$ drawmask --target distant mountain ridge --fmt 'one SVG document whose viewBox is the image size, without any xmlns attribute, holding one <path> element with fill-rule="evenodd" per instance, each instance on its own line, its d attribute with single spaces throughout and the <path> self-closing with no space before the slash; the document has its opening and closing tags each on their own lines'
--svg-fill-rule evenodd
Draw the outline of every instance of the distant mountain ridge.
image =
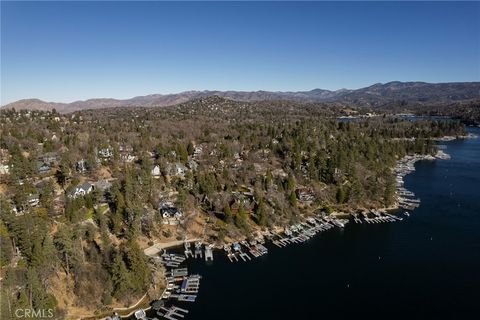
<svg viewBox="0 0 480 320">
<path fill-rule="evenodd" d="M 291 100 L 301 102 L 342 102 L 355 105 L 379 106 L 394 101 L 400 101 L 424 103 L 447 102 L 476 99 L 480 99 L 480 82 L 427 83 L 423 82 L 404 82 L 394 81 L 385 84 L 379 83 L 363 88 L 353 90 L 343 89 L 333 91 L 321 89 L 315 89 L 308 91 L 287 92 L 255 91 L 189 91 L 173 94 L 155 94 L 143 96 L 139 96 L 124 100 L 103 98 L 65 103 L 46 102 L 38 99 L 24 99 L 2 106 L 6 108 L 41 110 L 50 110 L 55 109 L 60 112 L 65 113 L 81 110 L 117 107 L 159 107 L 178 104 L 194 99 L 215 95 L 225 98 L 241 101 L 280 100 Z"/>
</svg>

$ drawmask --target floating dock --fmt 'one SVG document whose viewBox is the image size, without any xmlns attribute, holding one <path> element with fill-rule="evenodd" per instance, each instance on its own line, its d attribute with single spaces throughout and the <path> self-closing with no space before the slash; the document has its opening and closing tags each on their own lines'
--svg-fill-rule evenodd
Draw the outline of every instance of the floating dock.
<svg viewBox="0 0 480 320">
<path fill-rule="evenodd" d="M 207 245 L 205 248 L 205 261 L 213 261 L 213 246 L 211 245 Z"/>
<path fill-rule="evenodd" d="M 198 293 L 200 282 L 201 276 L 197 275 L 191 275 L 183 280 L 180 290 L 181 293 Z"/>
<path fill-rule="evenodd" d="M 161 307 L 161 310 L 165 312 L 166 313 L 163 313 L 157 312 L 158 315 L 163 317 L 169 320 L 177 320 L 179 319 L 175 317 L 184 318 L 185 314 L 189 312 L 190 311 L 174 306 L 173 306 L 169 308 Z"/>
<path fill-rule="evenodd" d="M 185 250 L 184 253 L 186 258 L 192 257 L 193 259 L 193 252 L 191 250 L 191 243 L 189 242 L 185 242 L 184 245 Z"/>
<path fill-rule="evenodd" d="M 202 243 L 199 241 L 195 243 L 195 258 L 202 258 L 203 254 L 202 253 Z"/>
</svg>

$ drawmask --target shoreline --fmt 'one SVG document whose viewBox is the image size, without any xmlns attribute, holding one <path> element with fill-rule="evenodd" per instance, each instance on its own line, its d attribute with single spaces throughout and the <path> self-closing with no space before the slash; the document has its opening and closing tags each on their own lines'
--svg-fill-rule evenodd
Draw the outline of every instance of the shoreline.
<svg viewBox="0 0 480 320">
<path fill-rule="evenodd" d="M 396 199 L 395 203 L 388 207 L 378 208 L 374 209 L 354 210 L 351 212 L 332 212 L 327 217 L 332 216 L 339 221 L 346 220 L 345 224 L 350 222 L 352 216 L 357 223 L 357 215 L 360 210 L 365 216 L 366 222 L 370 223 L 367 217 L 368 212 L 375 213 L 373 220 L 379 217 L 376 212 L 384 213 L 386 218 L 392 217 L 391 222 L 402 220 L 402 218 L 397 217 L 386 212 L 402 209 L 401 201 L 402 197 L 399 194 L 399 189 L 403 187 L 403 179 L 400 184 L 397 179 L 396 192 Z M 230 249 L 228 252 L 226 248 L 239 243 L 243 244 L 247 242 L 247 236 L 236 241 L 225 241 L 214 245 L 206 243 L 201 239 L 197 238 L 195 239 L 179 240 L 162 243 L 156 243 L 143 251 L 147 256 L 152 257 L 157 255 L 161 252 L 167 252 L 166 249 L 173 248 L 180 248 L 182 244 L 194 242 L 201 242 L 205 247 L 210 245 L 215 249 L 221 251 L 226 250 L 230 256 Z M 402 178 L 407 175 L 415 171 L 415 163 L 421 161 L 434 161 L 438 159 L 448 160 L 451 157 L 440 149 L 435 156 L 428 154 L 421 155 L 419 154 L 408 155 L 397 161 L 396 165 L 391 170 L 397 174 L 401 173 Z M 259 241 L 259 245 L 264 244 L 268 241 L 269 244 L 275 244 L 280 247 L 272 238 L 276 235 L 278 236 L 296 225 L 295 224 L 282 227 L 280 226 L 274 226 L 265 230 L 255 230 L 260 235 L 254 238 Z M 460 139 L 477 138 L 472 134 L 454 137 L 447 136 L 433 140 L 438 142 L 445 141 L 450 141 Z M 304 220 L 300 224 L 307 224 L 308 219 L 313 217 L 302 215 L 300 219 Z M 338 224 L 329 220 L 325 219 L 327 225 L 334 226 L 338 226 Z M 151 301 L 149 307 L 142 310 L 149 310 L 153 301 L 164 299 L 162 294 L 159 298 Z M 323 219 L 325 217 L 318 214 L 313 216 L 315 220 L 319 216 Z M 121 317 L 122 319 L 130 317 L 135 312 L 133 311 L 129 316 Z M 313 239 L 316 233 L 311 236 Z M 404 170 L 406 166 L 409 170 Z M 309 236 L 305 241 L 311 238 Z M 397 215 L 401 214 L 398 211 Z M 230 259 L 231 263 L 234 260 Z"/>
</svg>

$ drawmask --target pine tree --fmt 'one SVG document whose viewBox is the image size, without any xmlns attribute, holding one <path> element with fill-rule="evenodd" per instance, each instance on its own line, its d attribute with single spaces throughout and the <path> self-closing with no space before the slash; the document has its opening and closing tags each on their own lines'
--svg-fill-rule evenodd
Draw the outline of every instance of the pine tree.
<svg viewBox="0 0 480 320">
<path fill-rule="evenodd" d="M 79 263 L 81 259 L 79 256 L 80 252 L 79 252 L 78 248 L 75 248 L 74 239 L 74 235 L 72 229 L 66 226 L 60 226 L 54 238 L 54 243 L 57 249 L 62 256 L 62 261 L 64 265 L 65 271 L 69 274 L 72 269 L 76 267 Z"/>
<path fill-rule="evenodd" d="M 114 290 L 114 296 L 117 298 L 124 298 L 128 294 L 131 287 L 130 276 L 128 270 L 124 261 L 121 254 L 117 253 L 115 256 L 111 270 L 111 277 Z"/>
<path fill-rule="evenodd" d="M 224 212 L 225 218 L 224 216 L 224 221 L 229 224 L 232 223 L 233 219 L 232 218 L 232 212 L 229 204 L 227 202 L 224 207 Z"/>
<path fill-rule="evenodd" d="M 7 228 L 4 224 L 3 221 L 0 221 L 0 266 L 2 267 L 8 265 L 12 259 L 13 253 L 12 245 L 9 233 Z"/>
<path fill-rule="evenodd" d="M 178 156 L 181 161 L 187 161 L 188 159 L 188 154 L 189 154 L 187 150 L 183 144 L 178 144 L 177 147 L 177 152 Z"/>
<path fill-rule="evenodd" d="M 336 198 L 338 203 L 341 204 L 345 203 L 346 199 L 346 193 L 343 187 L 339 186 L 337 189 Z"/>
<path fill-rule="evenodd" d="M 192 142 L 190 141 L 187 146 L 187 149 L 188 155 L 192 156 L 194 152 L 194 146 Z"/>
<path fill-rule="evenodd" d="M 296 186 L 295 179 L 292 174 L 289 174 L 287 182 L 287 190 L 290 191 L 294 191 L 295 189 L 295 184 Z"/>
<path fill-rule="evenodd" d="M 130 280 L 133 287 L 137 292 L 141 292 L 145 290 L 151 279 L 151 274 L 147 259 L 145 255 L 139 247 L 135 240 L 133 240 L 128 242 L 127 255 L 128 269 L 130 270 L 131 274 Z"/>
<path fill-rule="evenodd" d="M 289 199 L 290 203 L 292 206 L 296 206 L 297 204 L 297 197 L 295 191 L 292 191 L 290 194 Z"/>
</svg>

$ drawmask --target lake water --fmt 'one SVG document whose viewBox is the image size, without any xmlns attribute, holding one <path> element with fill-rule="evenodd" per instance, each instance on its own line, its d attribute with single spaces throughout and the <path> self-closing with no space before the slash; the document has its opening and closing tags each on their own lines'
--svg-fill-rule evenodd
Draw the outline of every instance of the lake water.
<svg viewBox="0 0 480 320">
<path fill-rule="evenodd" d="M 463 319 L 477 317 L 480 300 L 480 139 L 468 139 L 441 143 L 447 146 L 446 152 L 452 156 L 452 160 L 423 161 L 416 164 L 416 171 L 405 178 L 405 186 L 422 200 L 421 206 L 401 222 L 377 224 L 355 224 L 351 222 L 342 230 L 337 228 L 322 233 L 303 244 L 293 244 L 281 249 L 274 246 L 269 246 L 269 255 L 248 262 L 230 263 L 223 253 L 216 252 L 215 261 L 207 264 L 201 260 L 190 260 L 188 264 L 190 272 L 203 275 L 197 302 L 183 305 L 190 311 L 185 319 L 230 319 L 344 319 L 348 318 L 391 319 Z M 470 132 L 480 135 L 480 129 L 471 127 Z"/>
</svg>

